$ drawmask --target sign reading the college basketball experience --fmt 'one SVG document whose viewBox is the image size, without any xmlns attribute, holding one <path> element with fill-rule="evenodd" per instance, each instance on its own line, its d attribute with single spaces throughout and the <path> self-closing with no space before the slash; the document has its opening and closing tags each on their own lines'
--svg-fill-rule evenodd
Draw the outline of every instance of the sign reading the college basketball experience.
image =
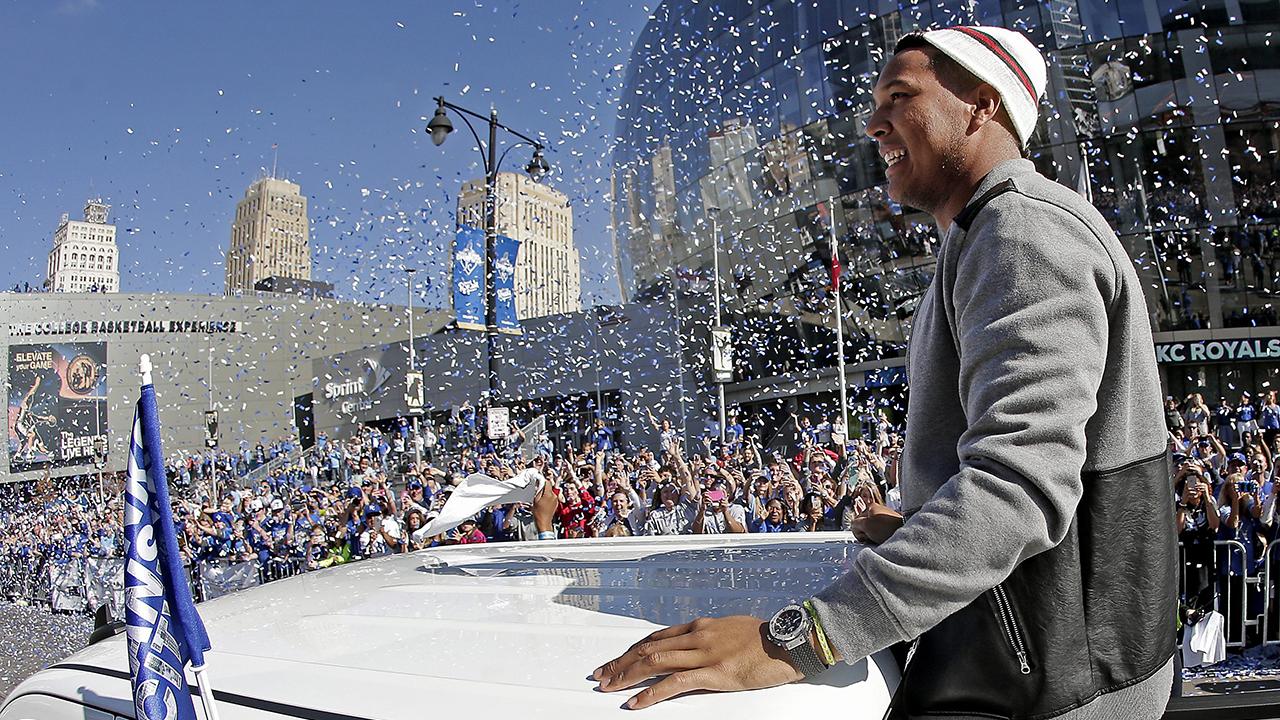
<svg viewBox="0 0 1280 720">
<path fill-rule="evenodd" d="M 107 425 L 106 343 L 54 343 L 50 344 L 12 345 L 9 349 L 9 436 L 10 472 L 59 468 L 92 463 L 95 439 L 106 441 Z"/>
<path fill-rule="evenodd" d="M 245 324 L 241 321 L 197 320 L 124 319 L 118 320 L 57 320 L 38 322 L 8 323 L 9 336 L 47 336 L 93 334 L 123 335 L 128 334 L 227 334 L 243 332 Z"/>
</svg>

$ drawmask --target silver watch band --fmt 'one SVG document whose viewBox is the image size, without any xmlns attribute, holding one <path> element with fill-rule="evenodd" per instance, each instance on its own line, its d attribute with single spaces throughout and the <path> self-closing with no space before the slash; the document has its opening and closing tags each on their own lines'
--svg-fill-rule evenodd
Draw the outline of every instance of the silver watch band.
<svg viewBox="0 0 1280 720">
<path fill-rule="evenodd" d="M 807 637 L 802 642 L 787 650 L 797 669 L 807 678 L 815 676 L 827 670 L 828 667 L 815 651 Z"/>
</svg>

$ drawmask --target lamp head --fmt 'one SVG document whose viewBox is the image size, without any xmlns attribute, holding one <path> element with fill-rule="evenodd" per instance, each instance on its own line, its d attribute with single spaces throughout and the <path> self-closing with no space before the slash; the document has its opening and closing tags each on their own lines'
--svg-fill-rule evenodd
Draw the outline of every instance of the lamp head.
<svg viewBox="0 0 1280 720">
<path fill-rule="evenodd" d="M 429 132 L 434 145 L 439 146 L 444 142 L 448 134 L 452 132 L 454 128 L 452 123 L 448 117 L 442 101 L 438 106 L 433 117 L 426 128 Z"/>
<path fill-rule="evenodd" d="M 551 170 L 543 154 L 542 146 L 538 146 L 535 150 L 533 157 L 525 170 L 535 182 L 539 182 Z"/>
</svg>

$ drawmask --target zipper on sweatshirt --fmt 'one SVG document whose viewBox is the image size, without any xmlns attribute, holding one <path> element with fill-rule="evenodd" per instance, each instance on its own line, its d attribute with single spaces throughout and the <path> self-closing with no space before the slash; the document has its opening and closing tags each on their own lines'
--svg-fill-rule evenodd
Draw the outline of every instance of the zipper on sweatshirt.
<svg viewBox="0 0 1280 720">
<path fill-rule="evenodd" d="M 1016 655 L 1023 675 L 1030 675 L 1031 669 L 1028 660 L 1028 656 L 1021 632 L 1012 611 L 1011 605 L 1002 584 L 995 586 L 992 590 L 999 617 L 1001 621 L 1007 639 Z"/>
<path fill-rule="evenodd" d="M 909 676 L 913 667 L 912 661 L 920 642 L 920 638 L 918 637 L 911 642 L 906 655 L 900 675 L 899 682 L 892 695 L 881 720 L 891 720 L 894 716 L 900 700 L 902 691 L 907 682 Z"/>
</svg>

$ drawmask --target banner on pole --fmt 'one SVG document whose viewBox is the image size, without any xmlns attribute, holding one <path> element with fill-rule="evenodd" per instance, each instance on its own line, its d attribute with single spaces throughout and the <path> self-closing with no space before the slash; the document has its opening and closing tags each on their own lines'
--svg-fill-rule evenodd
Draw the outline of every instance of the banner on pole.
<svg viewBox="0 0 1280 720">
<path fill-rule="evenodd" d="M 510 435 L 510 412 L 508 408 L 502 407 L 494 407 L 487 410 L 487 437 L 494 440 L 503 439 Z"/>
<path fill-rule="evenodd" d="M 485 268 L 485 239 L 483 229 L 467 226 L 460 226 L 456 233 L 454 247 L 454 271 L 453 275 L 455 320 L 458 327 L 466 329 L 485 330 L 484 272 Z"/>
<path fill-rule="evenodd" d="M 546 434 L 546 414 L 539 416 L 522 429 L 523 439 L 519 449 L 521 458 L 528 462 L 532 461 L 538 453 L 538 447 L 541 442 L 542 435 Z"/>
<path fill-rule="evenodd" d="M 423 381 L 423 373 L 419 371 L 406 372 L 406 390 L 404 398 L 409 411 L 416 414 L 421 412 L 425 404 L 425 399 Z"/>
<path fill-rule="evenodd" d="M 730 330 L 725 327 L 715 327 L 711 329 L 712 341 L 712 359 L 715 382 L 730 382 L 733 378 L 733 348 Z"/>
<path fill-rule="evenodd" d="M 522 334 L 516 311 L 514 299 L 514 275 L 520 244 L 517 240 L 499 234 L 495 244 L 495 278 L 496 322 L 498 331 L 511 334 Z"/>
</svg>

